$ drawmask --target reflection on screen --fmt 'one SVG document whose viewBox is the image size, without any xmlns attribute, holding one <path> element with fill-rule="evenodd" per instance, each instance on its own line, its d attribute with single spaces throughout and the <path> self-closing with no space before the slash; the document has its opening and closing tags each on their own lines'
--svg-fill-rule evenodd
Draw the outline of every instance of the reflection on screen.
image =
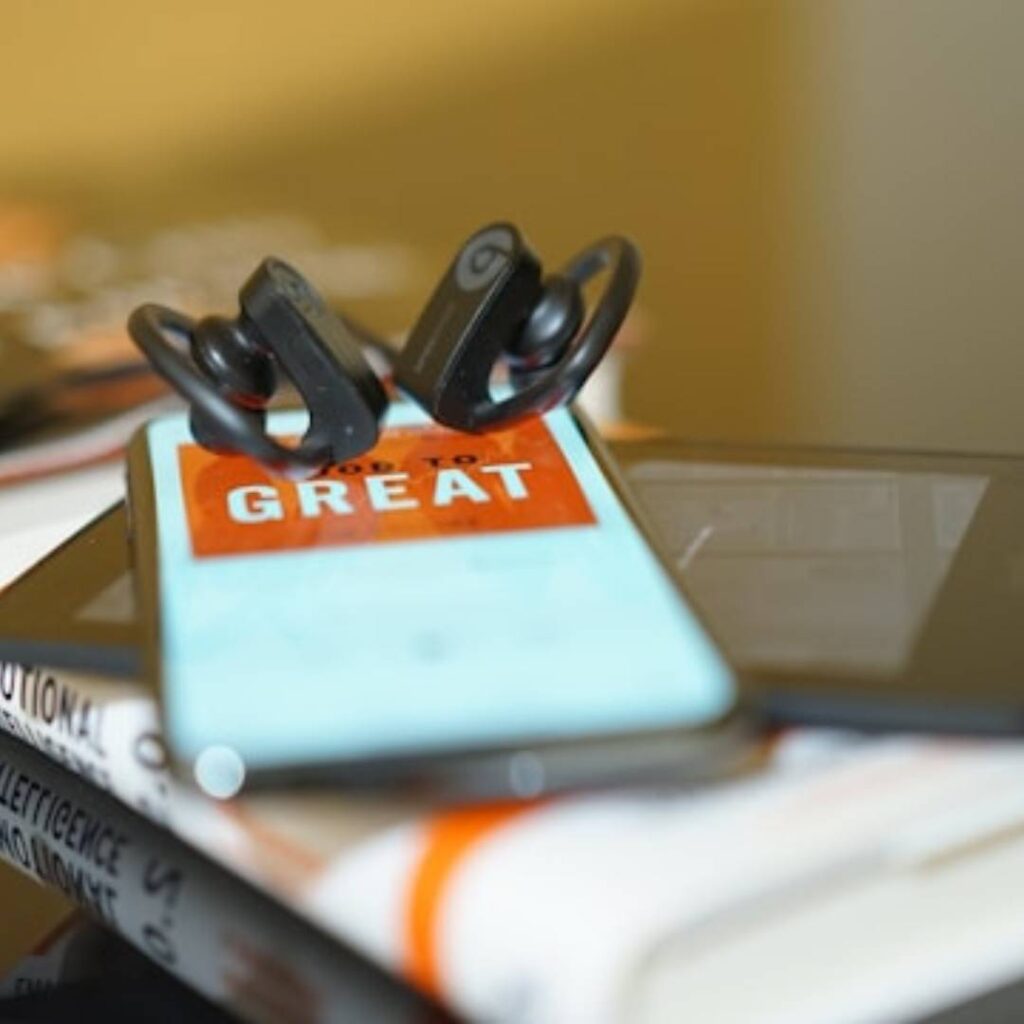
<svg viewBox="0 0 1024 1024">
<path fill-rule="evenodd" d="M 134 621 L 136 613 L 132 581 L 129 573 L 125 572 L 98 593 L 79 609 L 74 616 L 76 620 L 109 624 L 127 624 Z"/>
<path fill-rule="evenodd" d="M 897 672 L 903 665 L 987 488 L 988 478 L 962 475 L 702 463 L 648 462 L 633 467 L 629 476 L 682 574 L 736 661 L 744 667 L 850 669 L 882 675 Z"/>
</svg>

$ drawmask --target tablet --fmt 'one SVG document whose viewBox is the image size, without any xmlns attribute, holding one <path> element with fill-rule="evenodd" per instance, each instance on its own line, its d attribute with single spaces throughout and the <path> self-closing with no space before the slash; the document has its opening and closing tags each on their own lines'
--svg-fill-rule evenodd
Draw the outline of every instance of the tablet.
<svg viewBox="0 0 1024 1024">
<path fill-rule="evenodd" d="M 791 448 L 749 448 L 656 441 L 617 445 L 615 453 L 670 560 L 755 699 L 774 721 L 894 729 L 906 728 L 995 734 L 1024 732 L 1024 461 L 1016 458 Z"/>
</svg>

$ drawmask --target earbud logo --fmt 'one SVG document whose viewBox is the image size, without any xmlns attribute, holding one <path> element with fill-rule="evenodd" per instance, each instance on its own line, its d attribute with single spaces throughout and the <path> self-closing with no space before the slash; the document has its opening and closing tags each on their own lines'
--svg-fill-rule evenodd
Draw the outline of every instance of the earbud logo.
<svg viewBox="0 0 1024 1024">
<path fill-rule="evenodd" d="M 515 246 L 515 241 L 511 231 L 504 227 L 495 227 L 482 232 L 470 241 L 459 256 L 455 269 L 455 282 L 461 290 L 469 292 L 477 291 L 494 281 L 508 262 Z"/>
<path fill-rule="evenodd" d="M 324 311 L 322 302 L 319 297 L 309 286 L 307 282 L 290 267 L 278 260 L 268 260 L 269 268 L 280 288 L 298 310 L 310 318 L 322 316 Z"/>
</svg>

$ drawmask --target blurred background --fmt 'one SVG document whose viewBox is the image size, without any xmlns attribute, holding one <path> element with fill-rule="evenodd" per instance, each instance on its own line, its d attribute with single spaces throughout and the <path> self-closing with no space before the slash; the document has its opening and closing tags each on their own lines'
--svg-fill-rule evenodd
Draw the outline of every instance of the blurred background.
<svg viewBox="0 0 1024 1024">
<path fill-rule="evenodd" d="M 0 45 L 0 89 L 6 98 L 0 146 L 0 307 L 34 311 L 33 329 L 44 348 L 68 317 L 55 292 L 101 293 L 105 315 L 116 321 L 131 295 L 112 288 L 124 251 L 154 274 L 216 263 L 225 232 L 303 252 L 334 253 L 333 270 L 349 310 L 390 333 L 406 328 L 462 238 L 485 221 L 508 217 L 520 225 L 550 267 L 606 231 L 626 232 L 641 244 L 647 261 L 636 328 L 644 343 L 627 355 L 624 400 L 628 418 L 692 437 L 1014 452 L 1024 448 L 1022 238 L 1024 234 L 1024 5 L 1014 0 L 631 0 L 519 0 L 515 3 L 186 0 L 142 4 L 128 0 L 5 0 Z"/>
<path fill-rule="evenodd" d="M 55 213 L 63 229 L 129 239 L 166 227 L 239 216 L 299 214 L 336 242 L 409 246 L 412 268 L 399 294 L 351 298 L 352 309 L 392 332 L 406 327 L 461 238 L 486 219 L 513 218 L 551 266 L 595 236 L 612 230 L 632 234 L 645 250 L 644 348 L 632 359 L 625 382 L 629 416 L 693 436 L 1018 451 L 1024 435 L 1018 392 L 1024 374 L 1022 260 L 1024 153 L 1024 6 L 1014 0 L 667 0 L 464 3 L 192 0 L 147 5 L 120 0 L 6 1 L 0 83 L 6 100 L 0 153 L 0 197 Z"/>
</svg>

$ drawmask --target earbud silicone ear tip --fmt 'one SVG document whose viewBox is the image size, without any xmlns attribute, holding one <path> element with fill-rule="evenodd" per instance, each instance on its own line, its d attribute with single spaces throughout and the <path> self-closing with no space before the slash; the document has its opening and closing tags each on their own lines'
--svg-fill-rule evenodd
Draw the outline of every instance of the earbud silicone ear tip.
<svg viewBox="0 0 1024 1024">
<path fill-rule="evenodd" d="M 275 366 L 270 354 L 252 343 L 247 331 L 239 329 L 238 324 L 221 316 L 209 316 L 195 323 L 190 340 L 190 353 L 199 371 L 217 387 L 231 402 L 244 408 L 257 409 L 265 406 L 274 393 L 277 385 Z"/>
<path fill-rule="evenodd" d="M 521 334 L 506 351 L 505 356 L 511 368 L 523 379 L 532 371 L 548 367 L 558 361 L 582 324 L 585 311 L 582 290 L 576 283 L 562 276 L 555 275 L 545 280 L 543 294 L 531 313 Z"/>
</svg>

